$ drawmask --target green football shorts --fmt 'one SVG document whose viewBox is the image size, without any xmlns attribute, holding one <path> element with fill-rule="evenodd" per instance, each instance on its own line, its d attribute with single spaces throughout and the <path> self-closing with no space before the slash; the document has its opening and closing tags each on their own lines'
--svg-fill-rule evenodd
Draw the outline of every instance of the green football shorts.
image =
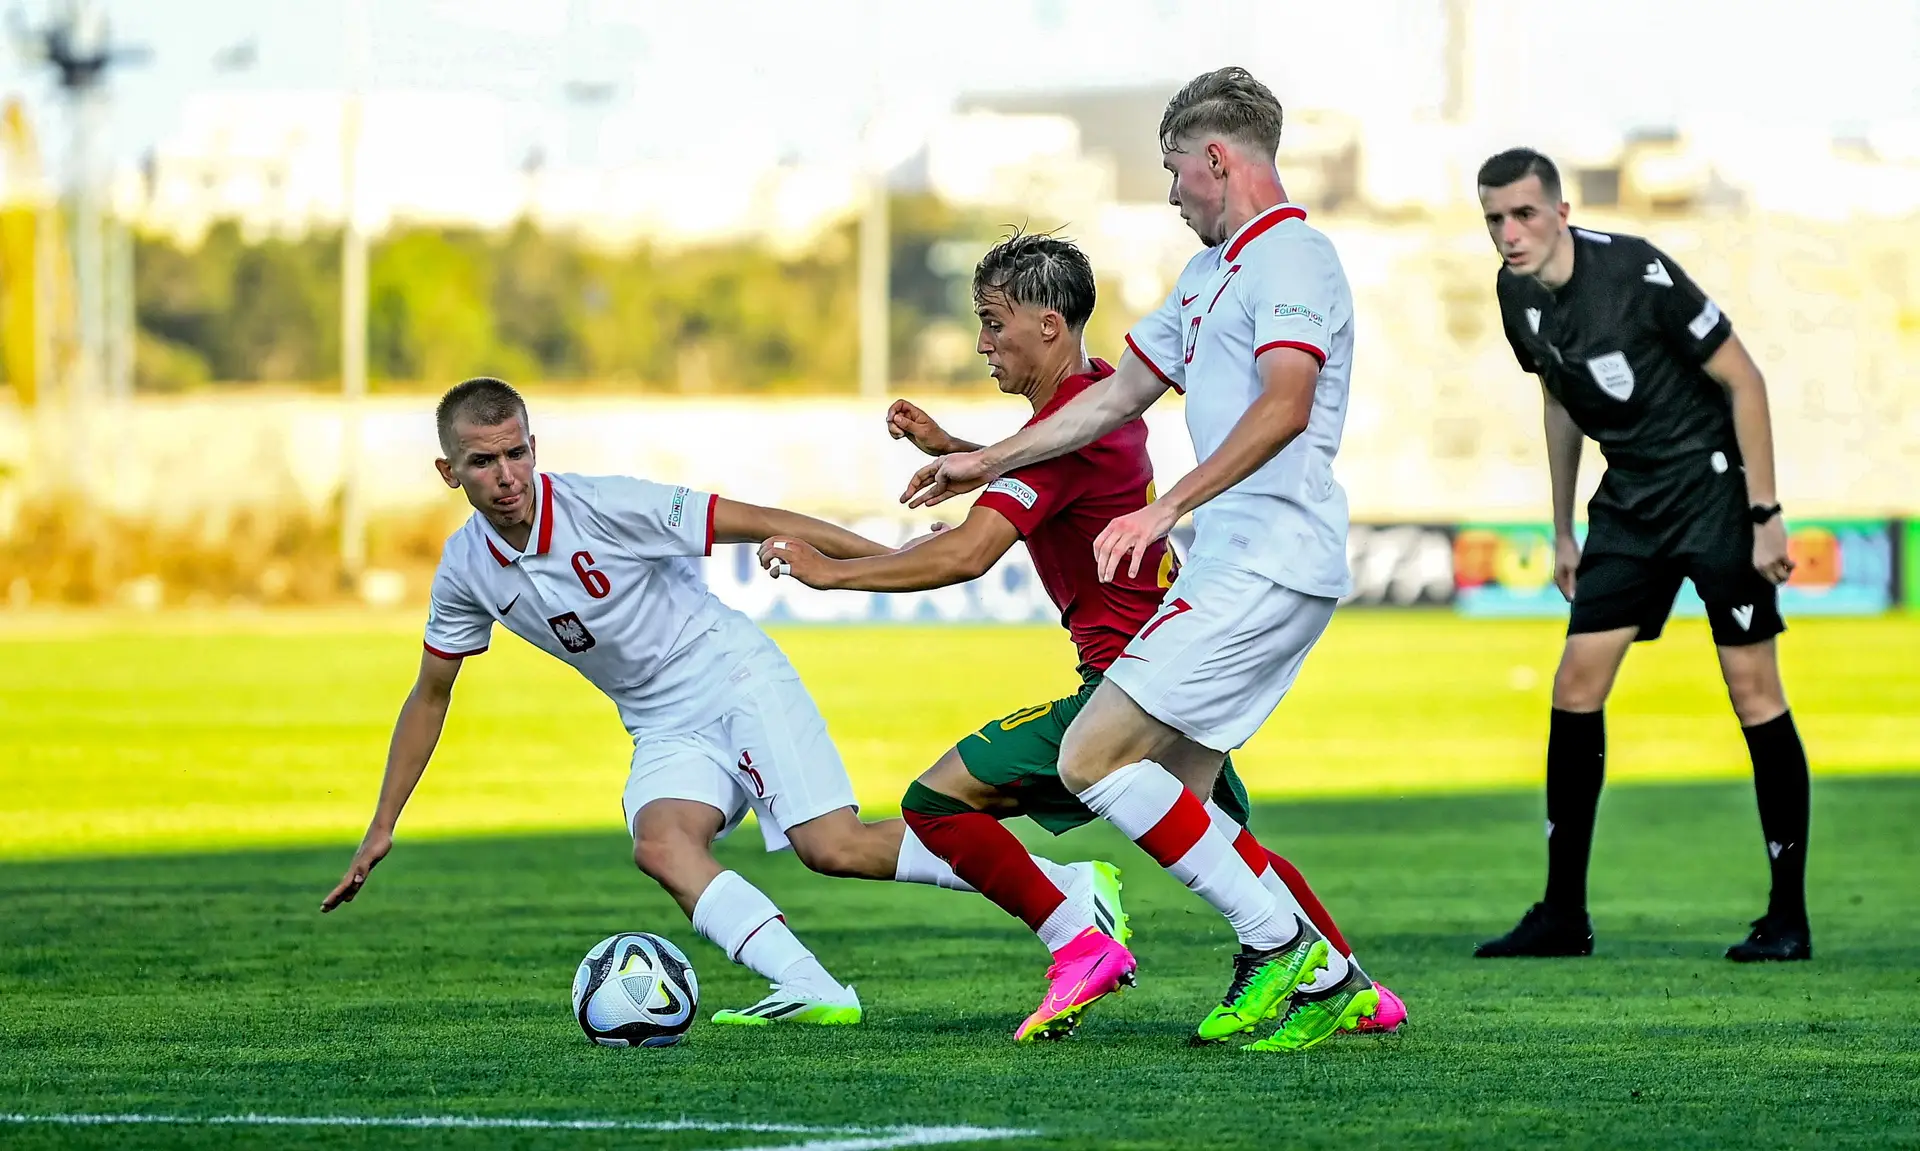
<svg viewBox="0 0 1920 1151">
<path fill-rule="evenodd" d="M 1021 813 L 1053 834 L 1061 835 L 1096 818 L 1061 782 L 1058 772 L 1059 751 L 1067 728 L 1092 695 L 1103 676 L 1085 672 L 1083 685 L 1074 695 L 1019 710 L 964 737 L 956 747 L 969 774 L 1019 801 Z M 1211 798 L 1243 827 L 1251 816 L 1246 792 L 1228 756 Z"/>
</svg>

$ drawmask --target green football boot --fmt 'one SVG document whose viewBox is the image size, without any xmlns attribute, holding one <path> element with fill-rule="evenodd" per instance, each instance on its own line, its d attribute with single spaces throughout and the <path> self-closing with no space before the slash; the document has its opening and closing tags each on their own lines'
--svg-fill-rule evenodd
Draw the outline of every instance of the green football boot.
<svg viewBox="0 0 1920 1151">
<path fill-rule="evenodd" d="M 1328 988 L 1310 991 L 1297 989 L 1290 998 L 1280 1028 L 1273 1035 L 1242 1047 L 1248 1051 L 1301 1051 L 1318 1044 L 1341 1030 L 1356 1028 L 1362 1019 L 1370 1019 L 1380 1007 L 1380 994 L 1358 964 L 1349 961 L 1346 977 Z"/>
<path fill-rule="evenodd" d="M 1111 863 L 1095 860 L 1068 865 L 1077 873 L 1075 894 L 1083 883 L 1090 885 L 1095 927 L 1121 945 L 1126 946 L 1131 938 L 1130 917 L 1124 912 L 1121 901 L 1122 886 L 1119 869 Z"/>
<path fill-rule="evenodd" d="M 1249 1031 L 1268 1018 L 1273 1018 L 1298 986 L 1312 981 L 1328 961 L 1330 949 L 1324 937 L 1310 924 L 1295 917 L 1299 932 L 1290 943 L 1270 950 L 1258 950 L 1243 946 L 1233 959 L 1233 977 L 1221 1004 L 1215 1007 L 1201 1023 L 1191 1041 L 1195 1044 L 1218 1042 Z"/>
</svg>

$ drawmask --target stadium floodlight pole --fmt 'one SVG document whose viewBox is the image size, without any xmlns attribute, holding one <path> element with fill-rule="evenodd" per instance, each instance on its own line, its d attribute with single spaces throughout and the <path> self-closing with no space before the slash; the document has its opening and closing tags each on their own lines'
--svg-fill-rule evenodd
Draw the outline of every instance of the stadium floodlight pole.
<svg viewBox="0 0 1920 1151">
<path fill-rule="evenodd" d="M 863 135 L 864 196 L 858 235 L 858 275 L 859 373 L 860 395 L 870 398 L 884 398 L 889 388 L 889 329 L 890 253 L 888 187 L 884 165 L 878 157 L 874 127 L 877 111 L 877 94 L 871 103 Z"/>
<path fill-rule="evenodd" d="M 343 404 L 342 416 L 341 563 L 343 576 L 350 587 L 357 586 L 367 561 L 366 516 L 362 478 L 362 424 L 367 386 L 367 322 L 368 264 L 367 241 L 360 222 L 358 177 L 362 102 L 361 87 L 366 55 L 366 12 L 364 0 L 349 0 L 345 7 L 348 73 L 342 120 L 342 164 L 343 168 L 341 362 Z"/>
</svg>

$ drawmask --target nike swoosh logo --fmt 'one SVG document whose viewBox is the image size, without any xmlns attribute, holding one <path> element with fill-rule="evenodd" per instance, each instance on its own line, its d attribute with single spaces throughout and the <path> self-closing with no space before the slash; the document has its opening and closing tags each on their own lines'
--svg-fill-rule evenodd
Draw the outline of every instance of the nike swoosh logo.
<svg viewBox="0 0 1920 1151">
<path fill-rule="evenodd" d="M 506 605 L 498 609 L 498 614 L 503 616 L 509 613 L 520 597 L 521 596 L 517 595 Z"/>
<path fill-rule="evenodd" d="M 1090 979 L 1091 973 L 1078 981 L 1069 992 L 1062 996 L 1049 995 L 1043 1010 L 1055 1013 L 1066 1010 L 1078 999 L 1082 996 Z"/>
<path fill-rule="evenodd" d="M 1198 292 L 1192 296 L 1183 297 L 1181 301 L 1182 307 L 1188 306 L 1198 298 Z"/>
</svg>

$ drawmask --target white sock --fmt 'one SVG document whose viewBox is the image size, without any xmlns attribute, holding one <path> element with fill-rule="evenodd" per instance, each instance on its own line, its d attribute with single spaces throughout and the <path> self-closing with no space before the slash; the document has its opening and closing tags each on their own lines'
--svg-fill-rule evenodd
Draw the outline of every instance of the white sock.
<svg viewBox="0 0 1920 1151">
<path fill-rule="evenodd" d="M 1298 916 L 1302 923 L 1311 923 L 1306 912 L 1271 862 L 1265 861 L 1264 869 L 1258 874 L 1261 882 L 1275 897 L 1284 913 L 1290 911 Z M 1310 988 L 1321 989 L 1336 983 L 1346 975 L 1346 958 L 1330 945 L 1330 961 Z M 1214 827 L 1229 837 L 1236 838 L 1247 830 L 1210 799 L 1205 805 Z"/>
<path fill-rule="evenodd" d="M 950 890 L 976 893 L 976 889 L 957 876 L 949 863 L 931 852 L 917 837 L 911 827 L 905 827 L 896 865 L 895 881 L 931 885 Z"/>
<path fill-rule="evenodd" d="M 1243 945 L 1265 951 L 1293 941 L 1305 916 L 1296 923 L 1236 852 L 1231 841 L 1200 812 L 1197 825 L 1187 817 L 1194 810 L 1181 802 L 1183 796 L 1200 806 L 1178 779 L 1151 760 L 1143 760 L 1118 769 L 1078 795 L 1081 801 L 1120 830 L 1152 853 L 1179 850 L 1177 859 L 1157 857 L 1171 874 L 1225 915 Z"/>
<path fill-rule="evenodd" d="M 726 870 L 714 879 L 697 900 L 691 921 L 695 931 L 722 949 L 729 959 L 744 965 L 776 985 L 803 983 L 829 989 L 841 986 L 789 929 L 778 909 L 767 896 L 735 872 Z"/>
<path fill-rule="evenodd" d="M 1345 979 L 1348 975 L 1350 960 L 1333 947 L 1329 946 L 1327 965 L 1319 970 L 1317 975 L 1312 982 L 1302 987 L 1302 991 L 1315 992 L 1327 990 Z"/>
</svg>

